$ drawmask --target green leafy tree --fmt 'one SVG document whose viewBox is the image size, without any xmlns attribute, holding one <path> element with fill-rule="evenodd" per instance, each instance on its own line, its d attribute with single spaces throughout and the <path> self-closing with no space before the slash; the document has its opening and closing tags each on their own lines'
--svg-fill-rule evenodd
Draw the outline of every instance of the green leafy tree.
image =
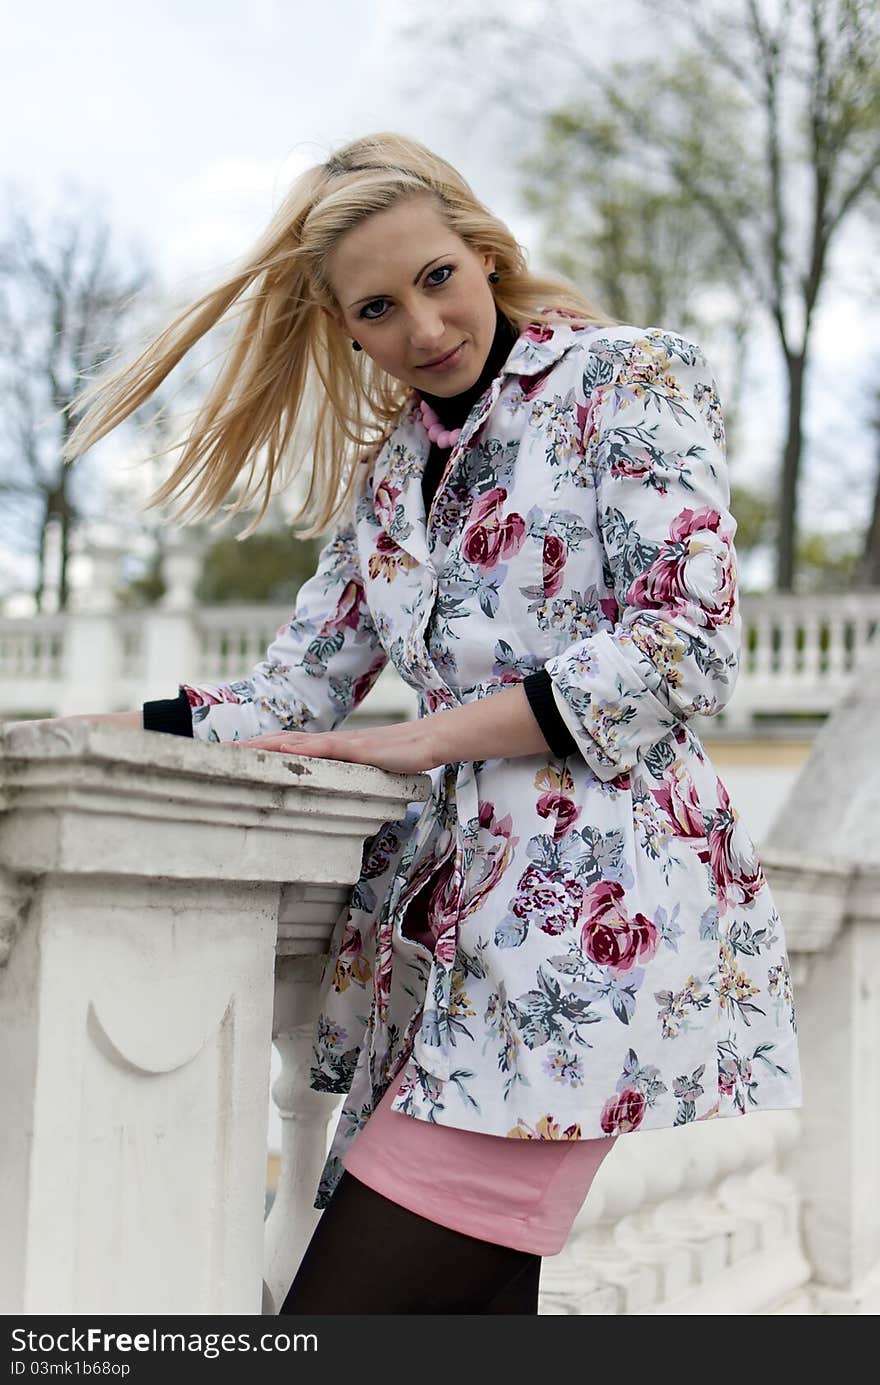
<svg viewBox="0 0 880 1385">
<path fill-rule="evenodd" d="M 735 545 L 740 554 L 744 554 L 773 541 L 775 534 L 775 513 L 772 501 L 766 497 L 740 486 L 733 485 L 731 489 L 731 497 L 730 508 L 737 522 Z"/>
<path fill-rule="evenodd" d="M 292 604 L 301 584 L 315 571 L 320 544 L 318 539 L 301 539 L 292 530 L 259 532 L 242 541 L 229 537 L 217 539 L 207 549 L 196 594 L 200 603 L 207 605 L 240 604 Z"/>
<path fill-rule="evenodd" d="M 745 353 L 755 310 L 751 288 L 736 261 L 705 217 L 695 216 L 691 196 L 656 174 L 651 179 L 633 143 L 603 109 L 597 112 L 579 104 L 552 112 L 543 122 L 543 144 L 521 160 L 523 201 L 542 226 L 542 251 L 549 264 L 574 282 L 590 286 L 590 295 L 618 321 L 667 327 L 701 340 L 712 359 L 724 361 L 724 408 L 728 455 L 734 459 Z M 714 113 L 720 124 L 730 120 L 727 111 Z M 692 83 L 695 75 L 691 64 L 684 76 Z"/>
</svg>

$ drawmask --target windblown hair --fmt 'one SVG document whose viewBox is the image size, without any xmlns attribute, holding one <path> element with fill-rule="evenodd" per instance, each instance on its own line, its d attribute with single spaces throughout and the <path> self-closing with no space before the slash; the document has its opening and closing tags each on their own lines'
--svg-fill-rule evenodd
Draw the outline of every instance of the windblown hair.
<svg viewBox="0 0 880 1385">
<path fill-rule="evenodd" d="M 265 514 L 273 489 L 290 481 L 309 456 L 311 464 L 305 498 L 293 521 L 312 517 L 300 535 L 311 538 L 331 527 L 367 469 L 360 465 L 389 437 L 414 391 L 376 365 L 365 352 L 353 353 L 347 336 L 321 309 L 340 310 L 326 275 L 327 260 L 340 238 L 371 216 L 415 195 L 430 195 L 448 228 L 477 253 L 493 252 L 500 279 L 493 291 L 497 307 L 519 330 L 531 321 L 571 319 L 602 326 L 614 322 L 565 279 L 529 272 L 524 251 L 506 226 L 480 202 L 458 170 L 419 142 L 393 133 L 378 133 L 355 140 L 298 176 L 262 237 L 230 276 L 183 311 L 134 361 L 99 378 L 81 392 L 71 407 L 80 417 L 64 450 L 68 460 L 79 456 L 145 403 L 191 348 L 237 305 L 237 325 L 220 373 L 201 404 L 175 467 L 146 503 L 147 509 L 178 500 L 177 517 L 205 518 L 224 507 L 236 515 L 261 497 L 259 513 L 241 537 L 253 532 Z M 233 504 L 225 502 L 244 478 Z"/>
</svg>

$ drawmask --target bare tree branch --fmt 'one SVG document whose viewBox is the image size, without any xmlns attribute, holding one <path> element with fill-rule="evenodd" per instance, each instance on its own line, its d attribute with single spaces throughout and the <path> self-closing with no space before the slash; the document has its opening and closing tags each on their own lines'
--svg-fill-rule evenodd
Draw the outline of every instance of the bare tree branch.
<svg viewBox="0 0 880 1385">
<path fill-rule="evenodd" d="M 4 456 L 4 492 L 28 518 L 14 530 L 20 548 L 36 553 L 40 574 L 37 604 L 43 600 L 42 562 L 47 526 L 57 520 L 61 529 L 61 569 L 58 581 L 58 606 L 65 608 L 68 592 L 68 561 L 72 536 L 79 517 L 72 467 L 61 459 L 61 449 L 71 427 L 70 407 L 81 386 L 83 375 L 100 367 L 109 353 L 119 348 L 130 319 L 133 297 L 150 280 L 147 269 L 123 270 L 111 251 L 111 228 L 92 211 L 69 209 L 45 227 L 18 206 L 9 213 L 6 232 L 0 239 L 0 402 L 0 455 Z M 87 458 L 76 469 L 87 467 Z"/>
</svg>

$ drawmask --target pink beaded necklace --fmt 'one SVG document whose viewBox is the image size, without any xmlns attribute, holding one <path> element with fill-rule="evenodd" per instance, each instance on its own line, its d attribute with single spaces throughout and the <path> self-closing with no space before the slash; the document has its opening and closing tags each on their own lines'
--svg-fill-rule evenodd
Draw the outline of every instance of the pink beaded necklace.
<svg viewBox="0 0 880 1385">
<path fill-rule="evenodd" d="M 451 448 L 457 443 L 462 431 L 462 427 L 452 430 L 448 430 L 444 428 L 437 414 L 424 399 L 420 399 L 420 408 L 422 419 L 430 441 L 442 449 Z"/>
</svg>

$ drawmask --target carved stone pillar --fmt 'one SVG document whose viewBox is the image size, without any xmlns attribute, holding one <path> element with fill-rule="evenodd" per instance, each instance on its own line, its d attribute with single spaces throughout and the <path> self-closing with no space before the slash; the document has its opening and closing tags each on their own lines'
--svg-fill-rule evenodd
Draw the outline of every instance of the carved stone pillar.
<svg viewBox="0 0 880 1385">
<path fill-rule="evenodd" d="M 372 769 L 76 723 L 8 726 L 0 736 L 0 1050 L 4 1114 L 0 1127 L 0 1312 L 11 1314 L 160 1313 L 259 1314 L 263 1275 L 266 1130 L 279 906 L 284 886 L 295 882 L 338 894 L 358 876 L 364 838 L 430 790 L 427 777 L 391 775 Z M 319 953 L 327 947 L 331 916 L 317 904 L 310 921 L 290 925 L 312 949 L 295 981 L 302 993 L 295 1025 L 306 1025 Z M 288 1150 L 288 1164 L 302 1170 L 302 1194 L 288 1202 L 288 1242 L 296 1248 L 309 1228 L 298 1224 L 318 1146 L 307 1135 L 302 1160 Z M 288 1064 L 286 1103 L 299 1112 L 316 1109 L 314 1099 Z M 287 972 L 283 962 L 279 1034 L 288 1033 Z"/>
<path fill-rule="evenodd" d="M 312 1207 L 327 1149 L 329 1123 L 340 1105 L 340 1097 L 314 1091 L 309 1085 L 314 1024 L 319 1010 L 319 985 L 326 952 L 326 940 L 347 900 L 347 887 L 296 885 L 287 886 L 282 895 L 277 944 L 273 1038 L 283 1066 L 271 1092 L 282 1120 L 281 1159 L 276 1194 L 266 1227 L 265 1280 L 270 1299 L 266 1310 L 278 1311 L 321 1213 Z"/>
</svg>

